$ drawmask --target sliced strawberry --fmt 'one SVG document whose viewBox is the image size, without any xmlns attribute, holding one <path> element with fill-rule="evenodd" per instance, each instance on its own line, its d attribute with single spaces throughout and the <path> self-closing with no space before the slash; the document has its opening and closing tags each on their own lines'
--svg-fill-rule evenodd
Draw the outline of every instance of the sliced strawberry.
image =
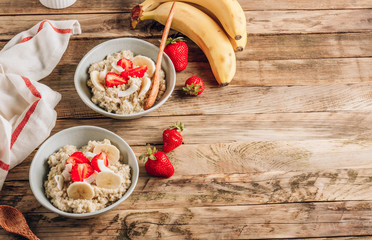
<svg viewBox="0 0 372 240">
<path fill-rule="evenodd" d="M 117 65 L 123 68 L 125 72 L 126 71 L 127 71 L 133 68 L 133 62 L 131 60 L 124 58 L 120 59 L 117 63 Z"/>
<path fill-rule="evenodd" d="M 73 166 L 80 163 L 87 163 L 89 164 L 90 162 L 88 158 L 81 152 L 76 152 L 71 155 L 70 156 L 67 160 L 66 163 L 67 164 L 71 163 Z"/>
<path fill-rule="evenodd" d="M 85 179 L 92 175 L 94 172 L 94 168 L 93 170 L 92 166 L 87 163 L 80 163 L 73 166 L 73 167 L 71 171 L 71 180 L 74 182 L 81 182 Z"/>
<path fill-rule="evenodd" d="M 108 158 L 107 160 L 107 155 L 103 152 L 102 152 L 98 154 L 92 159 L 91 164 L 91 165 L 95 171 L 96 170 L 97 172 L 101 172 L 101 170 L 98 165 L 98 160 L 103 160 L 104 162 L 104 164 L 107 168 L 109 164 Z"/>
<path fill-rule="evenodd" d="M 144 66 L 142 66 L 132 69 L 128 71 L 127 70 L 127 75 L 130 77 L 142 78 L 146 72 L 148 68 L 145 64 Z"/>
<path fill-rule="evenodd" d="M 125 84 L 127 83 L 127 79 L 124 78 L 118 74 L 117 74 L 113 72 L 108 72 L 110 73 L 107 73 L 105 81 L 107 87 L 111 87 L 120 85 Z"/>
</svg>

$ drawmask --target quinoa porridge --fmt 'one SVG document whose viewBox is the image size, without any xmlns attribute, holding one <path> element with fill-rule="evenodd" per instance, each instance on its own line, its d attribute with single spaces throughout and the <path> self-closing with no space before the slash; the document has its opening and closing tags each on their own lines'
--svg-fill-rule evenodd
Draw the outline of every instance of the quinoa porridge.
<svg viewBox="0 0 372 240">
<path fill-rule="evenodd" d="M 88 71 L 90 77 L 87 82 L 88 87 L 91 89 L 92 94 L 91 98 L 92 102 L 108 112 L 125 115 L 131 114 L 144 111 L 144 106 L 147 101 L 152 85 L 151 80 L 155 70 L 155 63 L 148 57 L 140 55 L 134 56 L 133 52 L 126 50 L 108 55 L 105 60 L 91 64 L 91 65 Z M 161 70 L 160 75 L 159 92 L 157 96 L 158 101 L 163 95 L 166 89 L 165 72 Z"/>
<path fill-rule="evenodd" d="M 46 180 L 44 184 L 46 196 L 49 198 L 53 205 L 62 211 L 76 213 L 84 213 L 93 212 L 105 208 L 120 199 L 125 193 L 131 184 L 131 177 L 129 165 L 121 163 L 122 156 L 117 148 L 107 139 L 100 141 L 89 141 L 87 145 L 79 149 L 75 146 L 71 145 L 67 145 L 63 147 L 49 157 L 48 162 L 50 169 Z"/>
</svg>

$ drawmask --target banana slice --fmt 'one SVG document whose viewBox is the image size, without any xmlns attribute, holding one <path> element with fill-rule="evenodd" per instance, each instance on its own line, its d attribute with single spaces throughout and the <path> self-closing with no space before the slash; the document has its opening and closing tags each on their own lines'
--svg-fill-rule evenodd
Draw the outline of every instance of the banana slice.
<svg viewBox="0 0 372 240">
<path fill-rule="evenodd" d="M 119 188 L 121 183 L 121 179 L 120 176 L 112 172 L 99 172 L 96 178 L 96 185 L 99 187 L 110 189 L 115 189 Z"/>
<path fill-rule="evenodd" d="M 57 184 L 57 188 L 60 190 L 62 190 L 64 182 L 64 179 L 62 175 L 56 175 L 54 178 Z"/>
<path fill-rule="evenodd" d="M 115 146 L 108 144 L 99 144 L 97 145 L 96 145 L 93 151 L 94 154 L 99 154 L 100 152 L 104 152 L 107 156 L 109 163 L 112 164 L 116 163 L 120 158 L 120 152 Z"/>
<path fill-rule="evenodd" d="M 68 196 L 73 199 L 84 199 L 88 200 L 92 199 L 94 195 L 94 191 L 91 185 L 85 182 L 74 182 L 68 187 L 67 192 Z"/>
<path fill-rule="evenodd" d="M 90 78 L 93 84 L 98 90 L 103 91 L 105 90 L 104 86 L 100 79 L 100 72 L 99 72 L 95 70 L 90 73 Z"/>
<path fill-rule="evenodd" d="M 147 70 L 146 72 L 150 78 L 153 76 L 155 69 L 155 64 L 153 60 L 148 57 L 140 55 L 138 55 L 132 59 L 133 64 L 137 66 L 142 66 L 146 65 L 148 69 Z"/>
<path fill-rule="evenodd" d="M 151 79 L 147 77 L 143 78 L 143 79 L 140 92 L 138 96 L 140 97 L 146 94 L 150 88 L 151 86 Z"/>
</svg>

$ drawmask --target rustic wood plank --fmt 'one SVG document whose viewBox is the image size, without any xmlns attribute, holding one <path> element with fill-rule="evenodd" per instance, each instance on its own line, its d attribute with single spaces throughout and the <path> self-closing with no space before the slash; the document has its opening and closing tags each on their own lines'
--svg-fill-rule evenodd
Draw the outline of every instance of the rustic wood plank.
<svg viewBox="0 0 372 240">
<path fill-rule="evenodd" d="M 363 200 L 372 200 L 370 192 L 372 185 L 372 169 L 352 169 L 297 172 L 276 171 L 224 174 L 226 173 L 191 175 L 182 175 L 178 173 L 176 164 L 176 175 L 168 179 L 149 178 L 145 172 L 141 174 L 135 190 L 129 199 L 120 205 L 119 209 L 148 209 L 165 208 L 169 206 L 181 208 L 187 206 L 227 206 L 275 203 L 312 202 Z M 30 211 L 30 206 L 40 208 L 30 189 L 27 181 L 7 181 L 2 189 L 0 204 L 11 204 L 24 212 Z"/>
<path fill-rule="evenodd" d="M 372 224 L 370 212 L 372 208 L 372 201 L 350 201 L 344 202 L 303 203 L 235 206 L 193 207 L 158 209 L 150 209 L 113 211 L 94 219 L 86 220 L 66 220 L 54 214 L 37 211 L 26 213 L 26 217 L 33 231 L 41 238 L 51 238 L 63 232 L 67 236 L 74 238 L 88 235 L 93 239 L 140 239 L 158 237 L 164 239 L 190 239 L 194 238 L 203 239 L 210 239 L 211 235 L 214 239 L 249 238 L 257 239 L 264 238 L 300 238 L 307 237 L 356 236 L 371 235 Z M 5 237 L 9 234 L 2 230 L 0 234 Z"/>
<path fill-rule="evenodd" d="M 372 21 L 368 20 L 372 12 L 372 9 L 364 9 L 360 10 L 338 10 L 304 11 L 299 10 L 289 11 L 255 11 L 246 13 L 247 21 L 247 30 L 249 34 L 285 34 L 304 33 L 302 34 L 314 33 L 362 32 L 372 30 Z M 129 29 L 130 13 L 113 13 L 111 14 L 51 15 L 35 15 L 13 16 L 0 16 L 0 20 L 3 24 L 0 27 L 1 34 L 0 40 L 8 40 L 15 35 L 31 27 L 41 20 L 44 19 L 56 20 L 77 19 L 80 23 L 82 27 L 82 34 L 74 37 L 83 39 L 93 37 L 100 38 L 133 37 L 146 37 L 161 36 L 162 26 L 151 21 L 141 23 L 136 30 Z"/>
<path fill-rule="evenodd" d="M 12 15 L 35 14 L 49 14 L 94 13 L 130 12 L 133 6 L 144 1 L 138 0 L 128 0 L 124 2 L 109 0 L 104 1 L 102 0 L 80 0 L 68 8 L 56 10 L 44 7 L 38 0 L 18 1 L 12 1 L 0 0 L 0 15 Z M 248 1 L 238 0 L 244 10 L 248 11 L 267 10 L 288 10 L 290 9 L 295 10 L 308 9 L 312 10 L 319 9 L 349 9 L 372 8 L 371 2 L 367 0 L 352 1 L 322 0 L 316 2 L 309 0 L 298 2 L 300 1 L 288 0 L 283 0 L 279 2 L 274 0 L 261 1 L 257 0 Z"/>
<path fill-rule="evenodd" d="M 253 113 L 297 112 L 320 111 L 359 110 L 370 110 L 370 83 L 372 79 L 372 71 L 369 67 L 372 63 L 372 58 L 349 58 L 347 59 L 319 59 L 256 61 L 240 61 L 237 73 L 230 86 L 223 88 L 217 88 L 217 84 L 210 70 L 208 63 L 197 63 L 191 62 L 186 70 L 177 74 L 176 89 L 169 101 L 159 109 L 151 114 L 152 116 L 167 115 L 204 114 Z M 59 118 L 78 118 L 101 117 L 83 104 L 76 92 L 73 83 L 73 77 L 76 65 L 58 65 L 51 75 L 41 81 L 53 89 L 57 90 L 63 95 L 62 100 L 57 108 Z M 182 94 L 181 87 L 186 79 L 196 73 L 205 81 L 207 89 L 200 97 L 196 98 L 187 97 Z M 219 106 L 227 106 L 230 112 L 227 112 Z M 319 85 L 317 86 L 301 86 L 299 85 Z M 279 103 L 276 99 L 285 99 Z M 352 83 L 360 83 L 362 84 L 349 85 Z M 248 87 L 250 86 L 265 86 L 263 87 Z M 332 86 L 328 84 L 339 84 Z M 219 97 L 226 96 L 226 98 Z"/>
<path fill-rule="evenodd" d="M 206 144 L 219 142 L 222 143 L 256 141 L 290 141 L 338 139 L 351 140 L 356 138 L 361 139 L 368 138 L 372 133 L 371 123 L 372 115 L 368 112 L 314 112 L 312 113 L 291 113 L 257 114 L 225 115 L 187 116 L 161 116 L 145 117 L 134 120 L 120 121 L 113 119 L 103 119 L 99 121 L 94 120 L 78 119 L 74 121 L 66 120 L 58 120 L 52 134 L 68 127 L 91 124 L 102 127 L 117 133 L 127 141 L 131 145 L 162 144 L 161 132 L 175 122 L 182 120 L 186 127 L 184 134 L 184 143 L 191 144 L 201 143 Z M 146 131 L 141 131 L 139 126 L 146 126 Z"/>
<path fill-rule="evenodd" d="M 364 139 L 336 140 L 317 140 L 295 141 L 259 141 L 228 143 L 196 144 L 184 144 L 167 155 L 175 167 L 177 175 L 221 174 L 246 173 L 277 171 L 323 171 L 331 169 L 366 168 L 372 168 L 372 164 L 370 157 L 372 154 L 372 141 L 369 137 Z M 36 151 L 36 149 L 22 164 L 11 170 L 7 177 L 7 181 L 28 181 L 29 166 Z M 137 157 L 138 157 L 146 151 L 146 146 L 131 146 Z M 140 176 L 146 176 L 143 162 L 139 160 L 140 172 Z M 157 145 L 157 149 L 161 149 L 161 145 Z M 357 154 L 358 162 L 354 161 Z M 160 136 L 154 136 L 155 139 Z M 184 160 L 187 155 L 187 161 Z"/>
<path fill-rule="evenodd" d="M 328 111 L 368 111 L 372 110 L 372 85 L 368 84 L 356 84 L 352 85 L 301 86 L 287 87 L 239 87 L 231 86 L 224 88 L 217 88 L 211 87 L 206 89 L 202 96 L 196 98 L 184 95 L 179 85 L 168 102 L 155 112 L 149 114 L 149 116 L 172 116 L 194 115 L 198 114 L 209 115 L 269 113 L 321 112 Z M 95 112 L 82 103 L 82 102 L 72 85 L 59 93 L 63 96 L 62 100 L 56 108 L 59 119 L 72 118 L 103 118 L 103 116 Z M 281 99 L 280 103 L 277 99 Z M 225 111 L 228 107 L 229 111 Z"/>
<path fill-rule="evenodd" d="M 260 36 L 262 35 L 252 35 L 248 36 L 248 41 L 246 50 L 237 53 L 237 60 L 240 61 L 244 60 L 248 61 L 271 60 L 304 59 L 335 58 L 351 58 L 372 57 L 372 32 L 363 32 L 361 33 L 316 34 L 292 34 L 270 35 Z M 82 57 L 91 49 L 97 45 L 108 39 L 76 39 L 70 41 L 69 45 L 61 60 L 60 64 L 78 64 Z M 187 40 L 189 51 L 189 62 L 207 62 L 206 58 L 202 52 L 191 40 Z M 144 40 L 159 46 L 159 38 L 145 38 Z M 4 41 L 0 42 L 0 50 L 7 43 Z"/>
</svg>

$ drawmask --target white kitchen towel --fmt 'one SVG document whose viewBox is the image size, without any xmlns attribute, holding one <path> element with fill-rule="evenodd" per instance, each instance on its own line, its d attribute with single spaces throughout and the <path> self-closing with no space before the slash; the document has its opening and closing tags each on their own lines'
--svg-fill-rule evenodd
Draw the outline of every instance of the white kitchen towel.
<svg viewBox="0 0 372 240">
<path fill-rule="evenodd" d="M 41 143 L 49 136 L 51 131 L 55 125 L 57 115 L 54 109 L 57 104 L 61 99 L 61 95 L 43 84 L 37 82 L 51 73 L 60 60 L 67 47 L 71 35 L 81 33 L 80 25 L 77 20 L 59 21 L 44 20 L 30 29 L 19 34 L 9 41 L 0 52 L 0 147 L 0 190 L 6 178 L 8 171 L 20 163 Z"/>
</svg>

